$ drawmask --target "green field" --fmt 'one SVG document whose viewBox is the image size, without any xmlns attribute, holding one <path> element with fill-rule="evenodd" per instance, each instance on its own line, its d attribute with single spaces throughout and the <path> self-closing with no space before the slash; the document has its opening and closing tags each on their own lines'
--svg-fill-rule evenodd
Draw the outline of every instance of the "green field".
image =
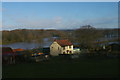
<svg viewBox="0 0 120 80">
<path fill-rule="evenodd" d="M 73 60 L 69 59 L 63 60 L 64 59 L 54 58 L 48 61 L 36 63 L 35 62 L 31 63 L 25 63 L 9 65 L 3 65 L 3 72 L 2 74 L 3 78 L 118 78 L 119 72 L 119 68 L 118 63 L 119 65 L 119 59 L 115 58 L 82 58 Z"/>
</svg>

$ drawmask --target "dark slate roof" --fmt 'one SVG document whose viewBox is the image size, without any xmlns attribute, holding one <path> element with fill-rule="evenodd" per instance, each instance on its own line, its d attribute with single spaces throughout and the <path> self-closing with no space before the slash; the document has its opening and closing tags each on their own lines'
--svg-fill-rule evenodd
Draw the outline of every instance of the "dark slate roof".
<svg viewBox="0 0 120 80">
<path fill-rule="evenodd" d="M 2 47 L 2 54 L 5 55 L 10 54 L 14 54 L 13 50 L 11 49 L 13 48 L 7 47 Z"/>
</svg>

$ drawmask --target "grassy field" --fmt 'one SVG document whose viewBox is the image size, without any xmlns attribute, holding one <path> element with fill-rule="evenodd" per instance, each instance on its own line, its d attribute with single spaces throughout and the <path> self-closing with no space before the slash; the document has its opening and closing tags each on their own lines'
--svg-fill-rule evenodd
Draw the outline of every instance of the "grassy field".
<svg viewBox="0 0 120 80">
<path fill-rule="evenodd" d="M 58 58 L 53 58 L 48 61 L 36 63 L 25 63 L 10 65 L 3 65 L 3 69 L 2 67 L 3 72 L 2 74 L 3 78 L 118 78 L 119 72 L 119 68 L 118 63 L 119 65 L 119 59 L 115 58 L 81 58 L 73 60 L 69 59 L 63 60 L 62 58 L 62 60 Z"/>
</svg>

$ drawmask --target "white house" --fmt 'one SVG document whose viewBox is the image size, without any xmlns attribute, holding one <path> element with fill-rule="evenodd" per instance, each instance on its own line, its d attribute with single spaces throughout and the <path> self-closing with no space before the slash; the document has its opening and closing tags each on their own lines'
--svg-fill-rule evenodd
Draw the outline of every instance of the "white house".
<svg viewBox="0 0 120 80">
<path fill-rule="evenodd" d="M 73 54 L 73 45 L 70 41 L 66 40 L 54 40 L 54 41 L 50 46 L 50 54 L 53 56 L 58 56 L 60 54 Z"/>
</svg>

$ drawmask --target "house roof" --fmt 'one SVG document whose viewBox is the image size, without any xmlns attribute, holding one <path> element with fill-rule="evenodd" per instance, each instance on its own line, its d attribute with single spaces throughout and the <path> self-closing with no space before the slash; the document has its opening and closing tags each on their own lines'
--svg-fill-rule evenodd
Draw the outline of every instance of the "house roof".
<svg viewBox="0 0 120 80">
<path fill-rule="evenodd" d="M 63 47 L 64 46 L 69 46 L 73 44 L 68 40 L 55 40 L 59 45 Z"/>
<path fill-rule="evenodd" d="M 13 49 L 14 52 L 23 51 L 25 50 L 20 48 L 18 49 Z"/>
</svg>

